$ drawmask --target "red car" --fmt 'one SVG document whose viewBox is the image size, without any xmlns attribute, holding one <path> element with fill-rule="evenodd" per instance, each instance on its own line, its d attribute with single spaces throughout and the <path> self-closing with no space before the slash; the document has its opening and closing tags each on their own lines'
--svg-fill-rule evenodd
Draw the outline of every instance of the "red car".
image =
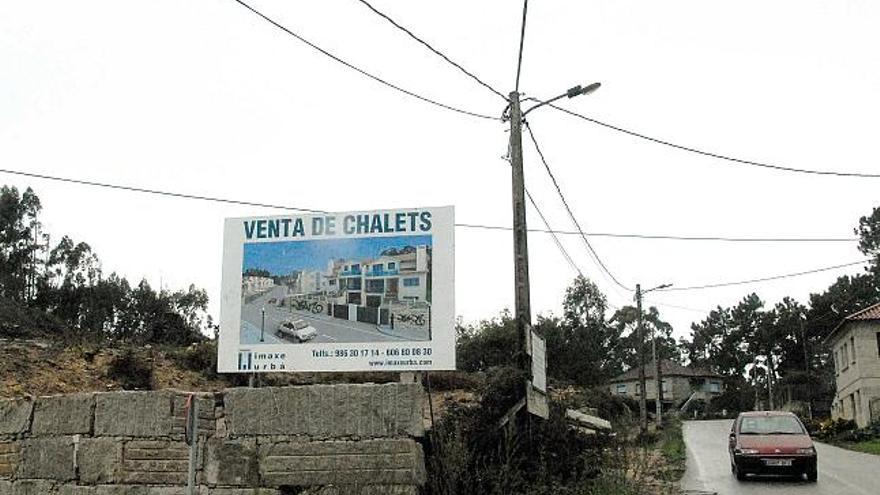
<svg viewBox="0 0 880 495">
<path fill-rule="evenodd" d="M 729 437 L 729 451 L 732 471 L 738 480 L 744 480 L 748 474 L 782 474 L 800 476 L 804 474 L 809 482 L 817 481 L 817 453 L 808 432 L 797 416 L 790 412 L 761 411 L 741 413 L 734 422 Z"/>
</svg>

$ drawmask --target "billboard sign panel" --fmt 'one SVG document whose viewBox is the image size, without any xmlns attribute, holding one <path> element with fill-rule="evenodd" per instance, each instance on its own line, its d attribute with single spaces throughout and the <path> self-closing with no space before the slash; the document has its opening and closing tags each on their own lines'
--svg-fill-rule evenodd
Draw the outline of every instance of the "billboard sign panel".
<svg viewBox="0 0 880 495">
<path fill-rule="evenodd" d="M 224 231 L 221 322 L 218 350 L 218 372 L 318 371 L 387 371 L 446 370 L 455 368 L 454 312 L 454 213 L 452 207 L 427 208 L 225 219 Z"/>
</svg>

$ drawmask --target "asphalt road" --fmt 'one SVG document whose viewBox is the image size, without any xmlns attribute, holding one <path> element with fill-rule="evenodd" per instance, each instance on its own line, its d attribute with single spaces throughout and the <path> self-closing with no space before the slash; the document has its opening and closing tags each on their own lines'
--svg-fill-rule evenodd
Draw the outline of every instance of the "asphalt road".
<svg viewBox="0 0 880 495">
<path fill-rule="evenodd" d="M 273 298 L 278 299 L 286 295 L 286 287 L 278 286 L 249 303 L 242 305 L 240 343 L 245 344 L 260 344 L 261 325 L 263 325 L 262 309 L 265 309 L 265 324 L 263 334 L 263 344 L 298 344 L 294 341 L 277 337 L 275 331 L 282 322 L 289 318 L 301 318 L 309 322 L 317 331 L 318 335 L 307 343 L 351 343 L 401 341 L 405 339 L 380 332 L 375 325 L 338 319 L 325 314 L 315 314 L 309 311 L 294 310 L 288 307 L 280 307 L 267 301 Z"/>
<path fill-rule="evenodd" d="M 687 468 L 682 483 L 682 493 L 730 495 L 753 494 L 792 495 L 875 495 L 880 493 L 880 456 L 853 452 L 824 444 L 816 443 L 818 455 L 818 481 L 814 483 L 788 478 L 763 477 L 759 478 L 751 477 L 745 481 L 737 481 L 731 472 L 727 444 L 732 421 L 728 420 L 685 422 L 683 431 L 687 449 Z"/>
</svg>

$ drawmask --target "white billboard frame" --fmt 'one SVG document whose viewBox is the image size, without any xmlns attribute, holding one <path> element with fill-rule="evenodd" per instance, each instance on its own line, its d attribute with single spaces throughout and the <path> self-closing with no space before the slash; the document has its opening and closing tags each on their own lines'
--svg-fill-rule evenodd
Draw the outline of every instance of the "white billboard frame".
<svg viewBox="0 0 880 495">
<path fill-rule="evenodd" d="M 386 371 L 455 370 L 454 269 L 454 210 L 453 206 L 334 213 L 226 218 L 224 230 L 218 369 L 221 373 Z"/>
</svg>

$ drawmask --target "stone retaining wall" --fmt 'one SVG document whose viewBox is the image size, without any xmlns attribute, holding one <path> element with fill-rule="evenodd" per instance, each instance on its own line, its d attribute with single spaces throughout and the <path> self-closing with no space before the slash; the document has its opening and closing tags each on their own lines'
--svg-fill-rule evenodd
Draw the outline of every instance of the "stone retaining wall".
<svg viewBox="0 0 880 495">
<path fill-rule="evenodd" d="M 423 451 L 416 439 L 423 436 L 421 385 L 394 383 L 379 385 L 324 385 L 257 389 L 237 388 L 218 393 L 195 393 L 192 400 L 198 403 L 198 440 L 195 451 L 196 478 L 200 495 L 259 495 L 295 493 L 329 495 L 414 495 L 425 479 Z M 185 440 L 187 392 L 167 390 L 163 391 L 94 393 L 0 401 L 0 495 L 50 494 L 69 495 L 185 495 L 191 449 Z"/>
</svg>

